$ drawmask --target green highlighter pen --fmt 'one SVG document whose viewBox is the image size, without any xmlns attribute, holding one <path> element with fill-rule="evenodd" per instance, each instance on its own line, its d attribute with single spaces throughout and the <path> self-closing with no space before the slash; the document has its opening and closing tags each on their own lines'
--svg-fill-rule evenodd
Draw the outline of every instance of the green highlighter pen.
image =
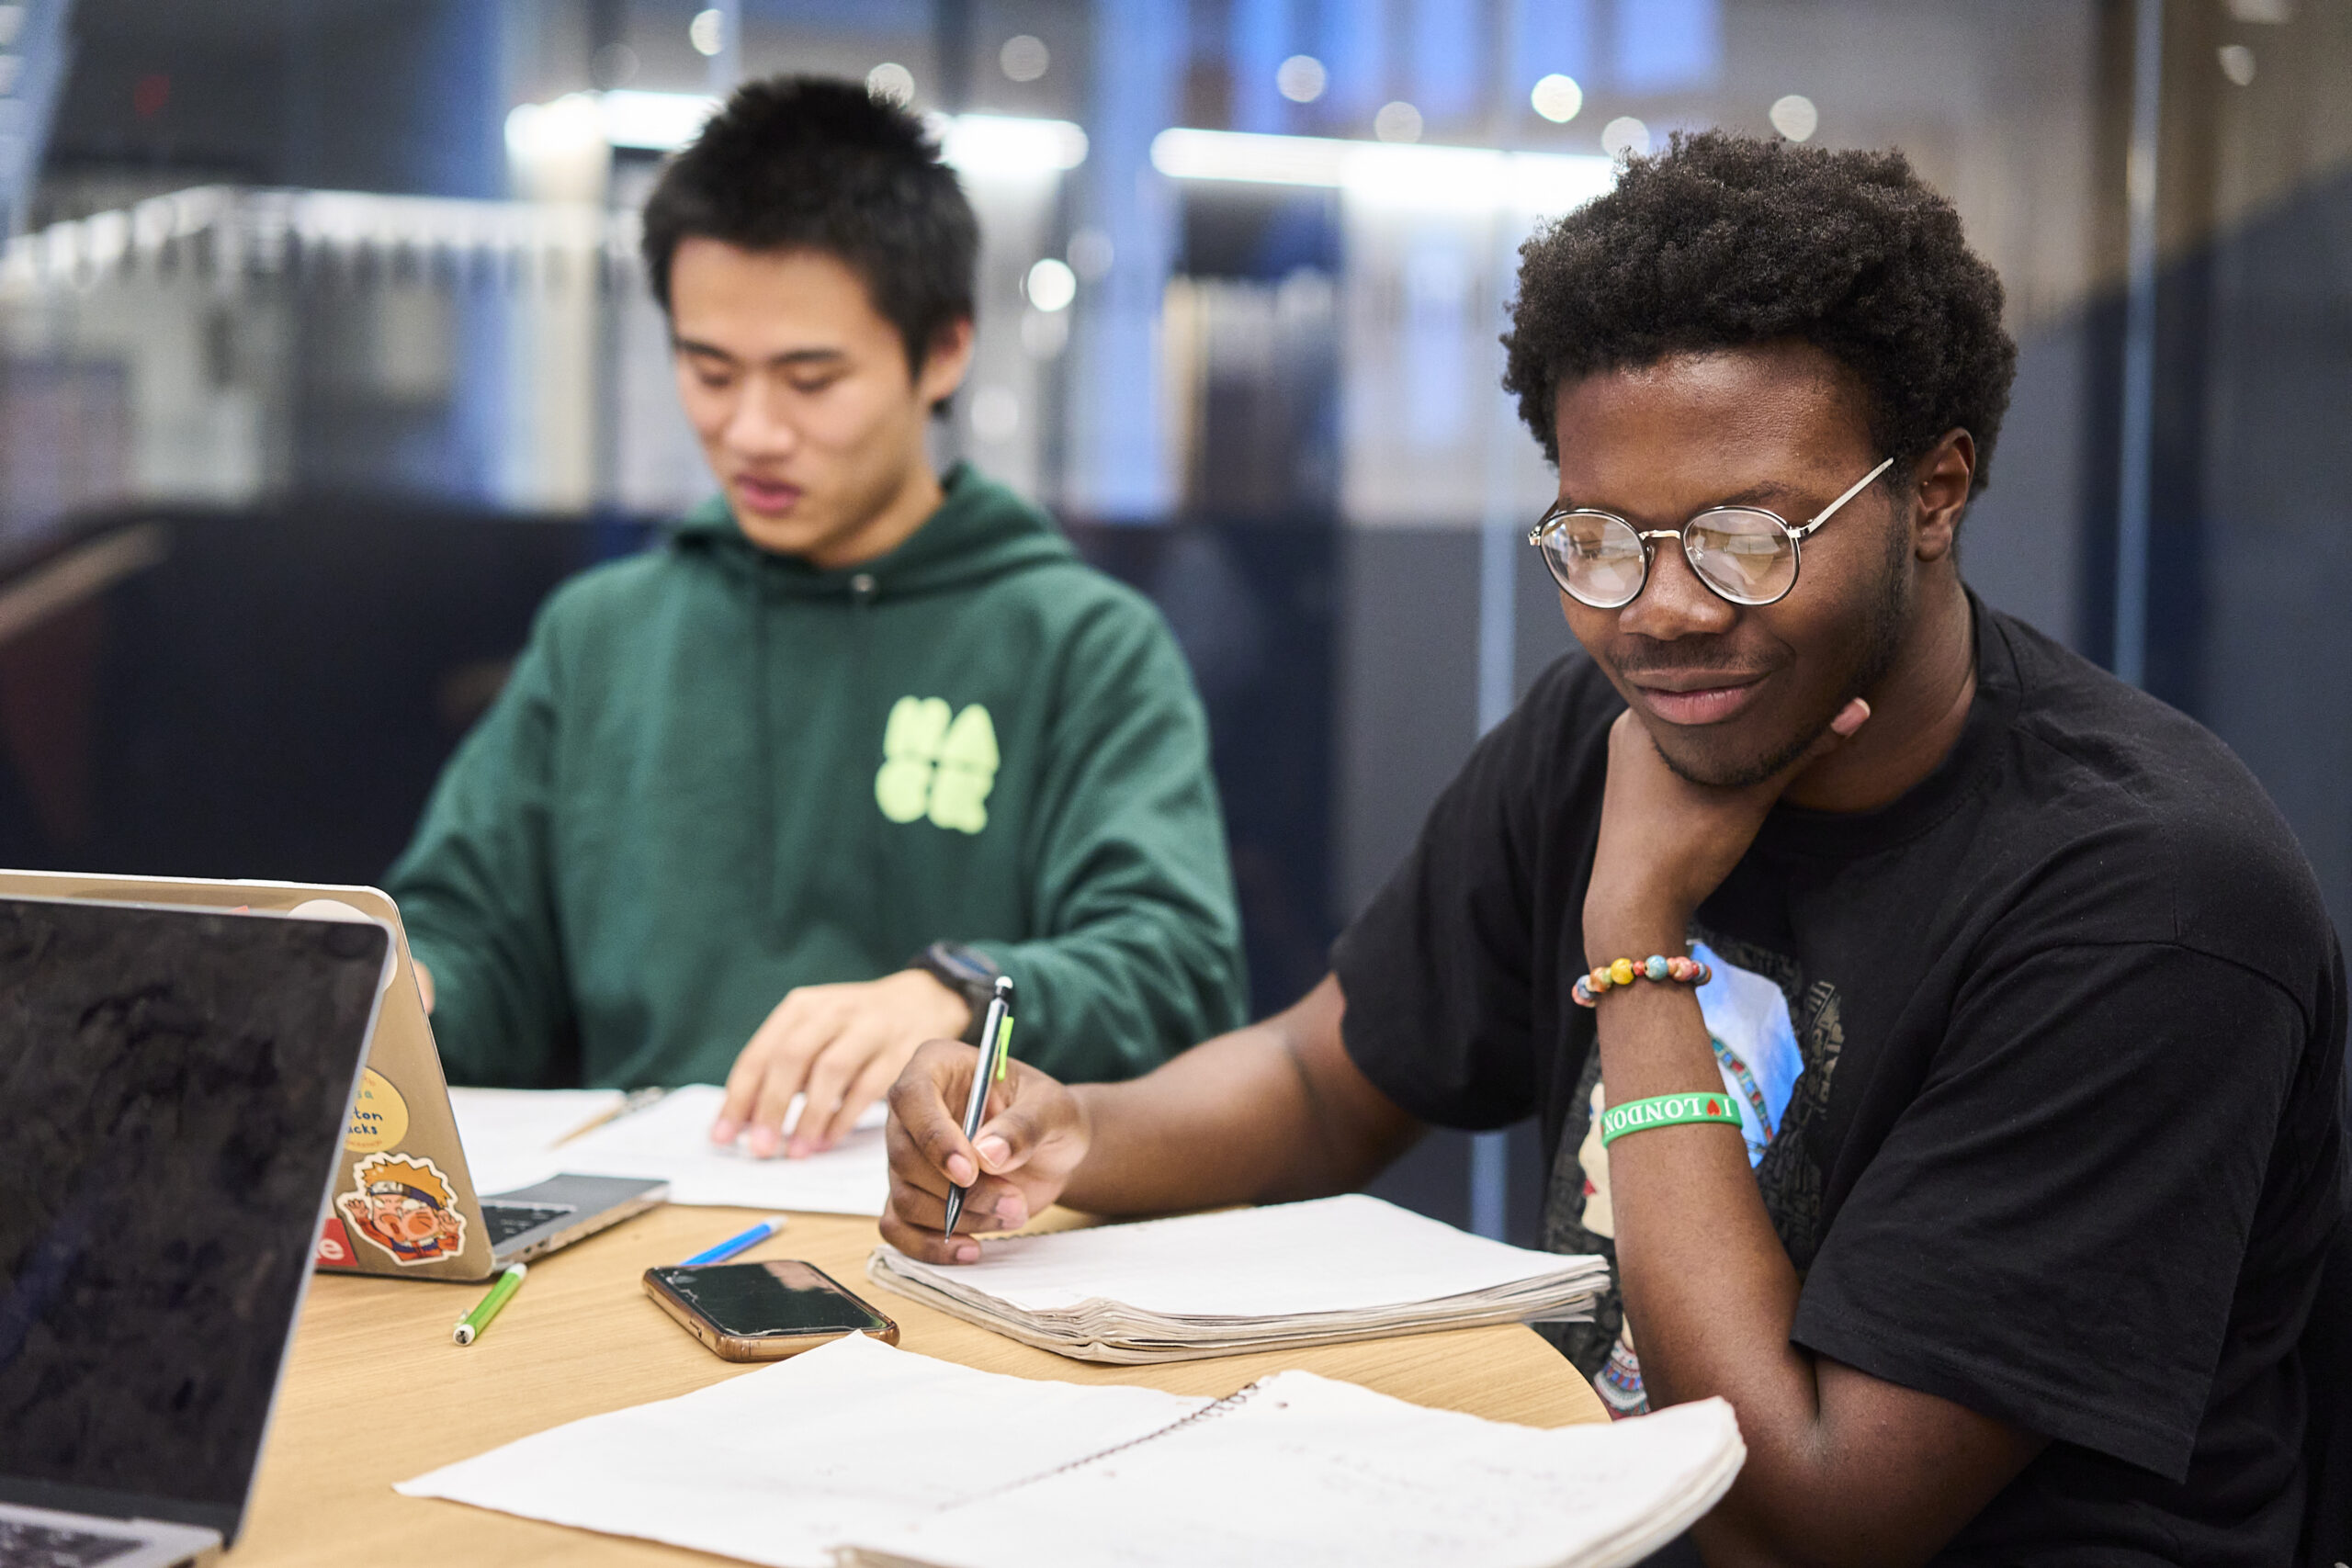
<svg viewBox="0 0 2352 1568">
<path fill-rule="evenodd" d="M 453 1337 L 456 1345 L 466 1346 L 474 1342 L 518 1290 L 527 1272 L 527 1265 L 518 1263 L 509 1267 L 486 1296 L 455 1327 Z"/>
</svg>

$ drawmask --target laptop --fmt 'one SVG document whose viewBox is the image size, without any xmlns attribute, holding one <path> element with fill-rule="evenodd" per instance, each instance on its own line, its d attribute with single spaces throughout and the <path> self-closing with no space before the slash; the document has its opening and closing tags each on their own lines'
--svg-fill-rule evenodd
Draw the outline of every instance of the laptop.
<svg viewBox="0 0 2352 1568">
<path fill-rule="evenodd" d="M 393 976 L 391 932 L 377 924 L 0 897 L 0 1568 L 152 1568 L 211 1560 L 240 1528 L 310 1269 L 309 1261 L 379 1010 Z"/>
<path fill-rule="evenodd" d="M 371 1046 L 314 1256 L 317 1268 L 334 1271 L 460 1281 L 485 1280 L 513 1263 L 531 1260 L 641 1213 L 667 1200 L 668 1184 L 661 1180 L 563 1174 L 525 1188 L 485 1197 L 476 1192 L 396 907 L 388 895 L 367 886 L 0 871 L 0 895 L 248 909 L 380 923 L 391 932 L 395 971 Z"/>
</svg>

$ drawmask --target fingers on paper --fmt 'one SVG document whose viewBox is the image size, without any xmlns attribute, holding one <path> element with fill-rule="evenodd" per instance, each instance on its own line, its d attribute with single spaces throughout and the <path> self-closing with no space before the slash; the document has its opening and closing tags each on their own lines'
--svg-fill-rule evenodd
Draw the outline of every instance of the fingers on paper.
<svg viewBox="0 0 2352 1568">
<path fill-rule="evenodd" d="M 795 1098 L 807 1089 L 814 1064 L 842 1033 L 843 1017 L 826 999 L 804 989 L 787 994 L 753 1035 L 729 1075 L 726 1098 L 712 1130 L 713 1140 L 726 1144 L 748 1130 L 749 1152 L 763 1157 L 772 1156 L 783 1148 L 785 1122 Z"/>
<path fill-rule="evenodd" d="M 788 1030 L 796 993 L 787 995 L 766 1017 L 739 1055 L 727 1077 L 725 1097 L 712 1130 L 714 1141 L 731 1144 L 755 1119 L 774 1052 L 782 1035 Z"/>
<path fill-rule="evenodd" d="M 884 1041 L 878 1029 L 854 1022 L 822 1046 L 807 1065 L 805 1080 L 801 1086 L 806 1099 L 799 1120 L 793 1129 L 786 1153 L 796 1158 L 831 1145 L 825 1134 L 853 1080 L 879 1051 Z"/>
</svg>

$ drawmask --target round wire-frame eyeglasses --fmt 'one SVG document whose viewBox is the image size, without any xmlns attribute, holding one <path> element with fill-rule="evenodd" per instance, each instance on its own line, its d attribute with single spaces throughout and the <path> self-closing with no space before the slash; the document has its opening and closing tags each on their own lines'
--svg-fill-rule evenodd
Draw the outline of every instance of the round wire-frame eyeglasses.
<svg viewBox="0 0 2352 1568">
<path fill-rule="evenodd" d="M 1678 538 L 1694 575 L 1720 598 L 1750 608 L 1776 603 L 1792 590 L 1801 568 L 1801 543 L 1893 466 L 1890 456 L 1804 524 L 1794 526 L 1767 508 L 1745 505 L 1712 507 L 1694 515 L 1677 530 L 1641 530 L 1619 515 L 1600 510 L 1555 504 L 1528 534 L 1559 587 L 1579 602 L 1597 609 L 1617 609 L 1632 603 L 1645 587 L 1656 539 Z"/>
</svg>

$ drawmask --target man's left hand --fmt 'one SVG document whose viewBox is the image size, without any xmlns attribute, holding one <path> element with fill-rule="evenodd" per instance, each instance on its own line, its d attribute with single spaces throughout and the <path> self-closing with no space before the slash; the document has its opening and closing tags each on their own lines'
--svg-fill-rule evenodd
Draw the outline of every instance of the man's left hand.
<svg viewBox="0 0 2352 1568">
<path fill-rule="evenodd" d="M 1599 843 L 1583 916 L 1589 961 L 1597 964 L 1654 953 L 1682 953 L 1689 919 L 1746 853 L 1764 820 L 1789 784 L 1810 764 L 1850 737 L 1871 715 L 1867 702 L 1851 699 L 1817 742 L 1782 771 L 1755 784 L 1734 788 L 1696 784 L 1674 773 L 1633 710 L 1621 714 L 1611 727 Z"/>
<path fill-rule="evenodd" d="M 792 1158 L 830 1149 L 852 1130 L 861 1114 L 887 1091 L 924 1041 L 959 1038 L 970 1023 L 970 1009 L 963 997 L 923 970 L 906 970 L 872 982 L 808 986 L 790 991 L 760 1026 L 729 1071 L 725 1101 L 710 1134 L 715 1143 L 731 1144 L 747 1131 L 750 1151 L 762 1158 L 782 1152 Z M 785 1121 L 795 1095 L 806 1095 L 805 1106 L 786 1144 Z"/>
</svg>

